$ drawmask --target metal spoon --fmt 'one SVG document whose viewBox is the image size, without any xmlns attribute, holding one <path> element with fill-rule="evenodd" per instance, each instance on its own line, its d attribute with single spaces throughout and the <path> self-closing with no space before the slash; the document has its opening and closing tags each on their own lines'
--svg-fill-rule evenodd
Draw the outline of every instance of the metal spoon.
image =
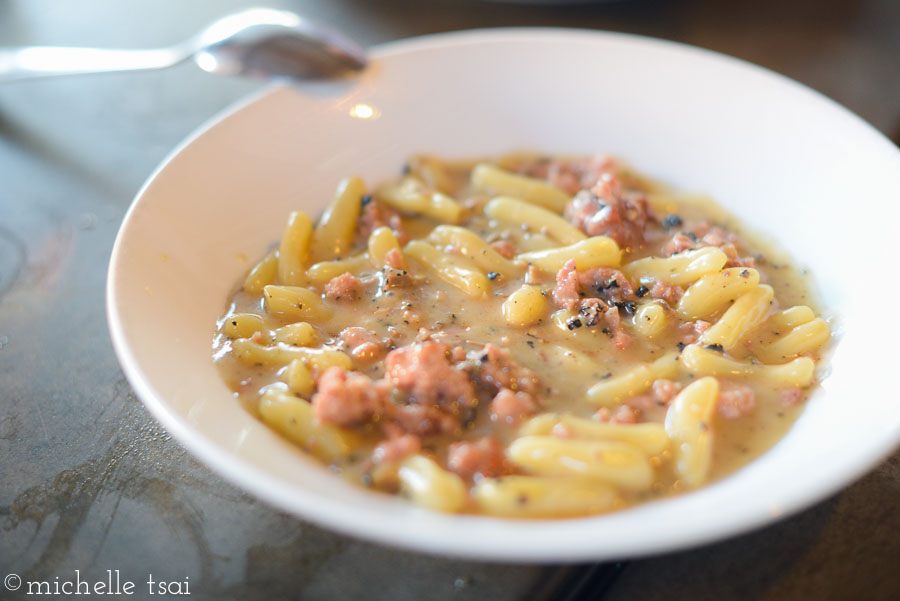
<svg viewBox="0 0 900 601">
<path fill-rule="evenodd" d="M 364 68 L 366 64 L 365 53 L 359 46 L 342 35 L 290 12 L 270 9 L 255 8 L 232 14 L 216 21 L 185 42 L 165 48 L 138 50 L 50 47 L 28 47 L 0 49 L 0 83 L 40 77 L 93 73 L 158 69 L 172 66 L 192 58 L 201 69 L 211 73 L 304 79 L 335 77 Z"/>
</svg>

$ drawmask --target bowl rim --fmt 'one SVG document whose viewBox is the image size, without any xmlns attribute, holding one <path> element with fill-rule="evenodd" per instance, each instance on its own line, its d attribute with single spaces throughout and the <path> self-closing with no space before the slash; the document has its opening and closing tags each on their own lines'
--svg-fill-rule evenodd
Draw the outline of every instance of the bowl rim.
<svg viewBox="0 0 900 601">
<path fill-rule="evenodd" d="M 859 479 L 900 446 L 900 423 L 881 445 L 871 445 L 842 466 L 816 480 L 816 485 L 790 498 L 775 515 L 765 512 L 737 513 L 724 523 L 686 534 L 679 531 L 659 533 L 651 545 L 643 539 L 617 541 L 614 552 L 583 541 L 568 548 L 516 547 L 494 541 L 461 541 L 432 536 L 429 532 L 405 531 L 399 538 L 390 525 L 362 521 L 316 505 L 316 498 L 305 500 L 291 497 L 277 478 L 261 473 L 250 463 L 231 455 L 196 429 L 164 400 L 143 371 L 129 344 L 125 326 L 120 315 L 117 274 L 122 258 L 122 249 L 138 205 L 154 182 L 188 147 L 211 130 L 240 114 L 246 108 L 294 90 L 282 84 L 268 85 L 231 105 L 204 122 L 169 153 L 146 179 L 127 210 L 112 248 L 106 284 L 107 319 L 114 350 L 127 380 L 148 410 L 184 448 L 224 479 L 281 510 L 348 535 L 391 546 L 438 555 L 489 561 L 538 562 L 545 561 L 570 562 L 592 559 L 617 559 L 654 554 L 697 546 L 745 532 L 795 514 Z M 900 151 L 883 134 L 861 118 L 825 95 L 783 75 L 747 61 L 714 51 L 677 42 L 628 33 L 566 28 L 516 27 L 479 29 L 431 34 L 376 45 L 369 52 L 373 60 L 378 61 L 399 55 L 459 46 L 529 40 L 564 43 L 580 40 L 613 39 L 716 60 L 738 69 L 751 70 L 807 96 L 813 101 L 826 104 L 879 138 L 900 157 Z M 501 521 L 519 526 L 527 522 L 479 516 L 434 516 L 439 520 Z M 602 515 L 563 521 L 581 521 L 603 519 Z"/>
</svg>

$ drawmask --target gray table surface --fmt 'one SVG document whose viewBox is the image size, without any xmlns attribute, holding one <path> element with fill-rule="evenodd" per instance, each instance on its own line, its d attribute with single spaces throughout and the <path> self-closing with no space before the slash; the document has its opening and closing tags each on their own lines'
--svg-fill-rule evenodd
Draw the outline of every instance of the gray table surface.
<svg viewBox="0 0 900 601">
<path fill-rule="evenodd" d="M 339 536 L 268 508 L 199 465 L 148 415 L 121 374 L 107 335 L 104 300 L 106 265 L 117 228 L 138 187 L 169 149 L 211 115 L 258 87 L 261 83 L 213 76 L 186 65 L 162 72 L 45 80 L 0 87 L 0 579 L 15 573 L 26 581 L 82 578 L 95 581 L 112 569 L 139 585 L 132 599 L 167 597 L 146 595 L 146 579 L 187 582 L 191 598 L 217 600 L 344 599 L 546 599 L 570 571 L 556 566 L 486 564 L 400 552 Z M 271 6 L 292 8 L 342 29 L 365 45 L 429 32 L 491 26 L 528 25 L 571 26 L 628 31 L 688 42 L 742 57 L 793 77 L 840 101 L 887 134 L 900 129 L 900 3 L 889 0 L 628 1 L 610 4 L 546 7 L 467 1 L 362 0 L 300 1 L 269 1 Z M 900 599 L 900 455 L 894 455 L 877 469 L 837 495 L 796 516 L 759 531 L 697 549 L 630 561 L 603 595 L 603 599 Z M 141 47 L 175 42 L 224 12 L 255 3 L 241 1 L 0 0 L 0 45 L 36 44 Z M 0 587 L 0 599 L 26 599 L 27 595 Z"/>
</svg>

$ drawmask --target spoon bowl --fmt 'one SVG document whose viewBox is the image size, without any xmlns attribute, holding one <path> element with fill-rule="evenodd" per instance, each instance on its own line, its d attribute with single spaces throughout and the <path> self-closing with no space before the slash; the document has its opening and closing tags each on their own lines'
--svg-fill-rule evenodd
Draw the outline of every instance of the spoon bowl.
<svg viewBox="0 0 900 601">
<path fill-rule="evenodd" d="M 198 66 L 207 72 L 258 77 L 283 77 L 305 79 L 338 76 L 364 68 L 366 64 L 365 52 L 345 36 L 291 12 L 269 9 L 251 9 L 219 19 L 194 37 L 191 55 Z"/>
</svg>

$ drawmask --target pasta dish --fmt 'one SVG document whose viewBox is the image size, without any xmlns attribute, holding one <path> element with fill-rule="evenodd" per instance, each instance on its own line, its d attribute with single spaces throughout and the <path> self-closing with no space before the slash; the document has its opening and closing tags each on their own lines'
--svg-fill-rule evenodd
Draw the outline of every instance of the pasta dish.
<svg viewBox="0 0 900 601">
<path fill-rule="evenodd" d="M 340 182 L 332 202 L 317 221 L 302 211 L 291 212 L 279 243 L 237 285 L 213 341 L 215 362 L 240 401 L 266 424 L 346 478 L 369 488 L 402 495 L 432 510 L 534 518 L 566 517 L 605 512 L 699 487 L 736 470 L 771 447 L 788 430 L 816 382 L 821 350 L 831 335 L 827 321 L 816 314 L 804 273 L 743 230 L 734 218 L 709 200 L 675 192 L 642 176 L 621 161 L 605 156 L 550 157 L 522 152 L 488 160 L 445 160 L 426 155 L 412 157 L 397 177 L 370 189 L 356 176 Z"/>
</svg>

